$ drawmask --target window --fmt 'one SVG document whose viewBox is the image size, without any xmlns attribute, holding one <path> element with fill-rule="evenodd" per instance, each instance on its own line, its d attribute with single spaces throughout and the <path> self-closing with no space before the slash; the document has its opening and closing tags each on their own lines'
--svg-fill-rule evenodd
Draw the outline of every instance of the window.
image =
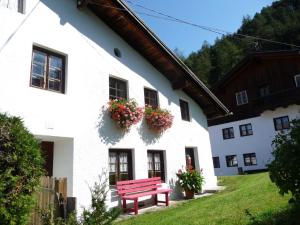
<svg viewBox="0 0 300 225">
<path fill-rule="evenodd" d="M 188 102 L 185 101 L 180 99 L 180 104 L 181 114 L 182 120 L 189 121 L 190 121 L 189 108 Z"/>
<path fill-rule="evenodd" d="M 121 58 L 122 54 L 121 56 L 121 52 L 118 48 L 114 48 L 114 53 L 116 57 Z"/>
<path fill-rule="evenodd" d="M 228 155 L 230 156 L 226 156 L 226 159 L 227 167 L 236 167 L 238 166 L 237 157 L 236 155 Z"/>
<path fill-rule="evenodd" d="M 0 8 L 1 6 L 7 8 L 8 8 L 12 10 L 16 11 L 20 13 L 25 13 L 25 0 L 0 0 Z"/>
<path fill-rule="evenodd" d="M 194 149 L 195 148 L 185 148 L 186 162 L 186 166 L 188 166 L 190 164 L 193 168 L 194 169 L 196 168 L 195 165 Z M 190 163 L 189 161 L 190 159 Z"/>
<path fill-rule="evenodd" d="M 164 165 L 164 162 L 163 151 L 155 151 L 149 150 L 147 151 L 148 163 L 148 178 L 155 177 L 161 177 L 161 178 L 164 182 L 165 178 Z"/>
<path fill-rule="evenodd" d="M 270 86 L 268 85 L 264 85 L 260 87 L 259 90 L 259 96 L 262 97 L 268 96 L 270 93 Z"/>
<path fill-rule="evenodd" d="M 256 154 L 254 153 L 246 153 L 248 154 L 243 154 L 244 160 L 244 165 L 246 166 L 250 166 L 257 165 L 256 156 Z"/>
<path fill-rule="evenodd" d="M 234 131 L 233 127 L 229 127 L 231 128 L 225 128 L 222 130 L 223 134 L 223 139 L 230 139 L 234 138 Z"/>
<path fill-rule="evenodd" d="M 295 83 L 296 87 L 300 87 L 300 74 L 295 76 L 294 75 Z"/>
<path fill-rule="evenodd" d="M 241 125 L 239 126 L 240 130 L 240 136 L 246 136 L 253 135 L 252 125 L 250 123 L 248 124 Z"/>
<path fill-rule="evenodd" d="M 116 78 L 110 77 L 109 80 L 109 98 L 111 99 L 122 98 L 127 99 L 127 82 Z"/>
<path fill-rule="evenodd" d="M 289 129 L 290 127 L 289 117 L 288 116 L 284 116 L 282 117 L 274 118 L 274 122 L 275 130 L 278 131 L 286 129 Z"/>
<path fill-rule="evenodd" d="M 237 105 L 241 105 L 246 104 L 248 103 L 248 99 L 246 90 L 242 90 L 244 91 L 238 92 L 236 94 L 236 99 Z"/>
<path fill-rule="evenodd" d="M 31 72 L 31 76 L 30 83 L 32 87 L 42 88 L 42 89 L 54 91 L 64 93 L 65 73 L 65 57 L 63 56 L 38 47 L 33 47 L 32 59 Z"/>
<path fill-rule="evenodd" d="M 115 185 L 117 181 L 129 180 L 132 179 L 132 161 L 131 150 L 115 149 L 110 149 L 109 152 L 109 184 L 111 185 Z"/>
<path fill-rule="evenodd" d="M 213 162 L 214 168 L 220 168 L 220 164 L 219 157 L 213 157 Z"/>
<path fill-rule="evenodd" d="M 150 105 L 154 108 L 157 108 L 158 106 L 158 95 L 157 91 L 146 88 L 144 88 L 144 93 L 145 103 L 146 105 Z"/>
</svg>

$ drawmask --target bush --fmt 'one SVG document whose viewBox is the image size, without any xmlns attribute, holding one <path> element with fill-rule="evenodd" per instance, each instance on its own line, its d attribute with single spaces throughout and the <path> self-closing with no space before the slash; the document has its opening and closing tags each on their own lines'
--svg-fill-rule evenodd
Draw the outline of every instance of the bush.
<svg viewBox="0 0 300 225">
<path fill-rule="evenodd" d="M 90 209 L 84 209 L 83 214 L 82 212 L 81 223 L 83 225 L 109 225 L 118 217 L 120 213 L 120 209 L 116 208 L 110 209 L 112 210 L 107 210 L 106 203 L 105 204 L 106 201 L 108 190 L 107 186 L 108 180 L 106 173 L 107 172 L 103 172 L 101 176 L 99 176 L 99 178 L 100 182 L 94 184 L 93 188 L 91 188 L 90 187 L 92 204 Z"/>
<path fill-rule="evenodd" d="M 291 122 L 291 129 L 286 133 L 278 133 L 275 138 L 273 142 L 274 149 L 272 153 L 274 160 L 268 166 L 269 171 L 271 180 L 278 186 L 280 190 L 279 193 L 283 195 L 290 193 L 293 195 L 291 200 L 295 201 L 300 202 L 300 168 L 299 164 L 300 160 L 300 120 L 295 120 Z"/>
<path fill-rule="evenodd" d="M 2 225 L 10 225 L 19 224 L 17 225 L 27 224 L 30 213 L 34 204 L 34 198 L 33 194 L 36 190 L 39 184 L 39 180 L 43 173 L 42 167 L 43 163 L 38 142 L 36 140 L 32 134 L 25 128 L 21 119 L 17 117 L 11 117 L 0 113 L 0 220 Z"/>
</svg>

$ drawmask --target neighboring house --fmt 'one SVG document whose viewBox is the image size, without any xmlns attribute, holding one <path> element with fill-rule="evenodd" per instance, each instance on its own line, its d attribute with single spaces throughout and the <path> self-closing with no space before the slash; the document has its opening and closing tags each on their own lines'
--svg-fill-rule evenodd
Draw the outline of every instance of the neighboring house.
<svg viewBox="0 0 300 225">
<path fill-rule="evenodd" d="M 78 9 L 76 0 L 64 0 L 60 1 L 46 0 L 9 1 L 1 0 L 0 7 L 0 111 L 22 117 L 29 130 L 39 139 L 47 161 L 46 169 L 49 176 L 68 177 L 68 195 L 77 197 L 77 208 L 90 205 L 90 193 L 88 185 L 92 185 L 104 169 L 109 170 L 110 176 L 118 179 L 136 179 L 156 175 L 162 178 L 167 186 L 173 188 L 176 180 L 176 172 L 186 164 L 186 155 L 190 155 L 197 170 L 203 168 L 205 179 L 204 189 L 216 186 L 217 179 L 214 174 L 207 122 L 207 118 L 225 115 L 228 111 L 222 104 L 205 86 L 146 26 L 121 0 L 103 0 L 96 4 L 82 2 Z M 173 126 L 160 137 L 150 131 L 144 121 L 132 127 L 130 132 L 124 134 L 111 119 L 106 109 L 110 97 L 134 98 L 141 107 L 149 101 L 171 111 L 174 116 Z M 109 197 L 110 206 L 118 205 L 118 200 L 112 185 Z"/>
<path fill-rule="evenodd" d="M 291 120 L 298 118 L 300 114 L 300 56 L 299 51 L 281 51 L 277 52 L 264 52 L 251 54 L 240 63 L 230 72 L 224 78 L 215 89 L 215 93 L 233 113 L 233 115 L 221 118 L 209 120 L 209 130 L 212 148 L 215 171 L 215 175 L 233 175 L 238 173 L 238 168 L 248 171 L 266 169 L 266 165 L 272 160 L 272 141 L 278 132 L 283 132 L 289 129 Z"/>
</svg>

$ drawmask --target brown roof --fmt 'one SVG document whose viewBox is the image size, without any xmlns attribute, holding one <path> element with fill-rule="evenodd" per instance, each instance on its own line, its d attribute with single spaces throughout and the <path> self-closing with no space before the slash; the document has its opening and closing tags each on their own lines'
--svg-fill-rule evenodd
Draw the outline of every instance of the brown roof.
<svg viewBox="0 0 300 225">
<path fill-rule="evenodd" d="M 165 45 L 125 3 L 121 0 L 86 0 L 85 3 L 90 10 L 102 20 L 126 41 L 131 46 L 145 58 L 167 78 L 171 83 L 173 88 L 182 90 L 198 103 L 198 104 L 209 119 L 215 117 L 222 116 L 229 113 L 229 111 L 220 101 L 177 56 Z"/>
</svg>

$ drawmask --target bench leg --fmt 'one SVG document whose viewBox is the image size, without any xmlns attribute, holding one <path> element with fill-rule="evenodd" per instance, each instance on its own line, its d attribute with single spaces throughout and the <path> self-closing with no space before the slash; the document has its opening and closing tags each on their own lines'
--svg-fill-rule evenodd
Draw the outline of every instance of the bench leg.
<svg viewBox="0 0 300 225">
<path fill-rule="evenodd" d="M 165 193 L 165 200 L 166 206 L 169 206 L 169 193 Z"/>
<path fill-rule="evenodd" d="M 134 200 L 134 212 L 136 216 L 138 213 L 138 198 L 137 198 L 135 199 Z"/>
<path fill-rule="evenodd" d="M 158 201 L 157 194 L 155 194 L 154 197 L 154 204 L 157 205 L 158 205 Z"/>
<path fill-rule="evenodd" d="M 123 198 L 122 203 L 123 212 L 126 212 L 126 199 L 124 199 Z"/>
</svg>

